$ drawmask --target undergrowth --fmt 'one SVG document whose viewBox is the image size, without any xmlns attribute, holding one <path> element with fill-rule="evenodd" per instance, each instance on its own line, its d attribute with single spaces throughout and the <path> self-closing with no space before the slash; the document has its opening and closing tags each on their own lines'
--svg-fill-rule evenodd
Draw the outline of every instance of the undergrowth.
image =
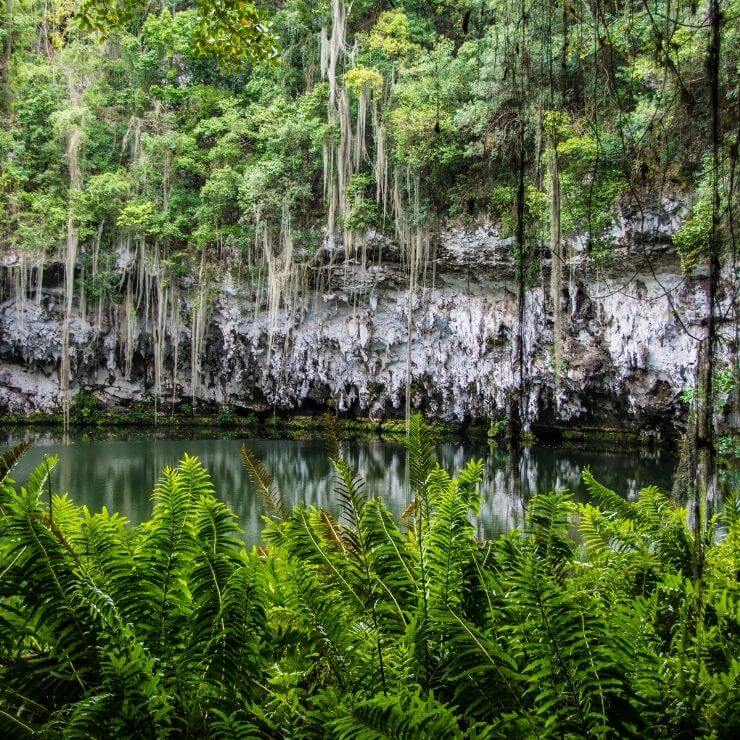
<svg viewBox="0 0 740 740">
<path fill-rule="evenodd" d="M 530 501 L 525 525 L 494 541 L 477 540 L 471 521 L 480 506 L 481 462 L 473 460 L 454 475 L 438 466 L 429 430 L 414 417 L 408 439 L 411 502 L 399 523 L 379 498 L 369 498 L 334 440 L 327 447 L 336 472 L 339 519 L 316 507 L 290 509 L 255 455 L 245 449 L 241 455 L 270 511 L 262 547 L 245 547 L 235 514 L 220 500 L 199 460 L 187 455 L 175 469 L 165 469 L 154 490 L 152 518 L 136 527 L 107 509 L 95 514 L 53 490 L 53 458 L 19 486 L 7 474 L 24 447 L 6 453 L 0 468 L 0 729 L 5 737 L 299 737 L 303 738 L 732 737 L 740 734 L 738 592 L 740 516 L 734 496 L 696 539 L 683 511 L 652 486 L 628 501 L 583 472 L 591 503 L 578 506 L 567 492 L 542 493 Z M 691 577 L 696 554 L 705 562 L 700 581 Z"/>
</svg>

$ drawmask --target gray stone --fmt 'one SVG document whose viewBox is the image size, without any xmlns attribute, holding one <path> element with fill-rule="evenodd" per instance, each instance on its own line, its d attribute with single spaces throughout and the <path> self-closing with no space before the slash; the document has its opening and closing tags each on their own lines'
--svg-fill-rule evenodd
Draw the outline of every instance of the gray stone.
<svg viewBox="0 0 740 740">
<path fill-rule="evenodd" d="M 564 365 L 555 373 L 550 298 L 540 286 L 527 292 L 524 333 L 529 423 L 582 422 L 608 424 L 643 423 L 672 425 L 681 418 L 680 393 L 693 383 L 697 344 L 677 319 L 673 306 L 695 337 L 706 308 L 702 283 L 697 277 L 684 278 L 669 238 L 680 222 L 681 204 L 671 201 L 658 213 L 648 214 L 639 224 L 624 216 L 613 229 L 615 258 L 609 270 L 591 265 L 583 248 L 574 250 L 577 280 L 564 276 Z M 296 326 L 288 326 L 289 309 L 280 311 L 270 353 L 266 310 L 256 311 L 253 290 L 225 278 L 211 312 L 202 364 L 202 400 L 247 408 L 293 410 L 334 402 L 340 411 L 354 411 L 377 419 L 403 412 L 407 370 L 407 281 L 393 245 L 374 234 L 370 244 L 380 244 L 385 261 L 365 269 L 353 263 L 337 268 L 331 287 L 318 296 L 304 297 Z M 410 298 L 413 321 L 411 352 L 412 402 L 432 417 L 453 421 L 491 417 L 505 409 L 517 386 L 515 347 L 517 308 L 510 240 L 501 239 L 494 227 L 482 226 L 472 230 L 452 229 L 443 234 L 437 252 L 434 287 L 428 283 Z M 0 410 L 25 413 L 60 409 L 58 374 L 61 334 L 61 303 L 54 291 L 45 290 L 40 305 L 9 299 L 0 304 Z M 106 325 L 95 329 L 75 315 L 71 327 L 73 391 L 86 390 L 113 404 L 142 399 L 151 393 L 153 366 L 150 329 L 140 322 L 136 334 L 137 357 L 131 378 L 123 376 L 118 326 Z M 174 398 L 190 400 L 190 335 L 184 316 Z M 163 397 L 172 398 L 172 345 L 168 336 Z M 6 270 L 14 262 L 5 256 Z"/>
</svg>

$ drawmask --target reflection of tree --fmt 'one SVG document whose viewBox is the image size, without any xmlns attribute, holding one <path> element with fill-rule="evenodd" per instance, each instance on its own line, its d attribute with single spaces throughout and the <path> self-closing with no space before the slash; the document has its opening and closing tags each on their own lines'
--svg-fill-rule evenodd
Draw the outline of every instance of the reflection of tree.
<svg viewBox="0 0 740 740">
<path fill-rule="evenodd" d="M 238 514 L 248 541 L 258 541 L 265 511 L 237 454 L 243 439 L 165 439 L 139 434 L 74 436 L 66 442 L 58 433 L 22 430 L 0 441 L 7 446 L 27 438 L 35 445 L 12 474 L 21 482 L 45 454 L 59 454 L 57 489 L 67 491 L 96 511 L 104 505 L 138 522 L 149 515 L 151 490 L 163 467 L 177 463 L 186 451 L 199 457 L 213 478 L 221 498 Z M 644 485 L 656 484 L 669 491 L 675 460 L 655 453 L 612 454 L 544 447 L 527 448 L 514 458 L 486 445 L 446 443 L 437 448 L 440 464 L 449 471 L 460 469 L 471 456 L 484 459 L 483 505 L 475 523 L 480 536 L 491 537 L 520 523 L 525 505 L 534 493 L 567 488 L 581 501 L 586 494 L 579 477 L 582 468 L 589 465 L 599 482 L 631 497 Z M 288 504 L 316 505 L 336 512 L 333 471 L 321 441 L 255 439 L 246 441 L 263 462 Z M 382 496 L 393 513 L 398 517 L 408 504 L 406 452 L 402 444 L 375 439 L 343 442 L 341 447 L 346 460 L 366 482 L 365 489 L 368 496 Z"/>
</svg>

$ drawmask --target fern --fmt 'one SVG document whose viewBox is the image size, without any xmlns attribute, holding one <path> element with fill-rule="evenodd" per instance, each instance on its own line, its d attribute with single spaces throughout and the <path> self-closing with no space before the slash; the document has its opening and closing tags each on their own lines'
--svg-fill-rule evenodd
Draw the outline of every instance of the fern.
<svg viewBox="0 0 740 740">
<path fill-rule="evenodd" d="M 182 623 L 179 612 L 182 596 L 179 592 L 182 582 L 181 577 L 193 552 L 193 541 L 190 527 L 193 502 L 179 469 L 166 468 L 155 489 L 153 496 L 155 503 L 152 517 L 134 554 L 136 566 L 141 571 L 150 603 L 146 617 L 153 638 L 160 647 L 168 646 L 173 650 L 182 648 L 178 633 Z"/>
<path fill-rule="evenodd" d="M 379 737 L 395 738 L 401 740 L 407 740 L 447 738 L 464 738 L 463 733 L 453 712 L 429 696 L 426 700 L 417 694 L 396 696 L 379 697 L 357 704 L 351 708 L 348 716 L 339 719 L 333 724 L 336 735 L 344 740 L 372 740 Z"/>
<path fill-rule="evenodd" d="M 15 464 L 27 453 L 31 446 L 29 442 L 24 441 L 9 449 L 0 456 L 0 484 L 4 481 Z"/>
<path fill-rule="evenodd" d="M 242 444 L 240 455 L 243 465 L 247 470 L 258 494 L 270 514 L 277 519 L 282 521 L 289 516 L 290 510 L 275 486 L 269 474 L 255 453 Z"/>
<path fill-rule="evenodd" d="M 350 467 L 340 458 L 332 460 L 337 474 L 336 495 L 348 524 L 343 529 L 343 538 L 347 545 L 348 555 L 346 561 L 349 571 L 354 577 L 356 585 L 355 590 L 360 596 L 369 614 L 375 634 L 375 638 L 380 681 L 385 692 L 386 686 L 386 677 L 383 653 L 383 637 L 380 631 L 376 574 L 371 569 L 371 545 L 366 536 L 364 514 L 367 502 L 360 490 L 361 483 Z"/>
<path fill-rule="evenodd" d="M 482 462 L 470 462 L 459 478 L 445 480 L 444 476 L 436 476 L 430 485 L 430 498 L 434 500 L 434 517 L 430 526 L 425 546 L 425 551 L 429 568 L 431 608 L 445 611 L 459 609 L 462 600 L 465 577 L 465 567 L 471 558 L 475 546 L 474 531 L 469 517 L 470 511 L 478 507 L 474 493 L 482 474 Z"/>
<path fill-rule="evenodd" d="M 49 660 L 57 665 L 58 677 L 81 688 L 85 686 L 87 664 L 84 657 L 91 645 L 89 633 L 77 613 L 78 604 L 74 594 L 79 580 L 85 576 L 84 567 L 61 532 L 52 525 L 39 497 L 56 460 L 51 460 L 35 470 L 29 481 L 28 487 L 15 492 L 7 499 L 3 534 L 12 544 L 3 552 L 4 560 L 12 563 L 13 580 L 24 595 L 26 607 L 29 611 L 28 627 L 32 633 L 54 639 Z M 33 668 L 30 663 L 27 667 L 33 673 Z"/>
<path fill-rule="evenodd" d="M 599 506 L 607 511 L 612 512 L 625 519 L 636 519 L 638 514 L 634 506 L 615 492 L 599 483 L 594 477 L 589 468 L 587 467 L 583 469 L 581 476 L 590 495 Z"/>
<path fill-rule="evenodd" d="M 684 512 L 654 488 L 643 489 L 634 503 L 626 503 L 588 477 L 593 503 L 576 508 L 568 493 L 545 493 L 530 500 L 524 526 L 492 542 L 478 542 L 471 520 L 480 507 L 481 462 L 472 462 L 453 476 L 434 463 L 432 441 L 418 420 L 410 426 L 409 459 L 416 503 L 407 530 L 394 520 L 381 498 L 366 498 L 361 481 L 336 451 L 332 454 L 341 513 L 338 520 L 322 509 L 299 507 L 267 525 L 267 548 L 246 549 L 236 517 L 217 497 L 207 473 L 196 459 L 186 456 L 175 469 L 166 469 L 155 487 L 151 520 L 136 526 L 109 512 L 92 513 L 52 490 L 53 458 L 35 470 L 24 487 L 5 478 L 0 519 L 0 729 L 7 735 L 151 737 L 555 737 L 734 736 L 737 730 L 740 635 L 738 628 L 738 520 L 734 504 L 699 535 L 707 563 L 699 580 L 688 567 L 696 546 Z M 571 536 L 575 511 L 582 539 Z"/>
<path fill-rule="evenodd" d="M 407 435 L 404 441 L 408 452 L 410 479 L 410 485 L 417 497 L 423 499 L 428 476 L 434 468 L 437 462 L 434 440 L 430 429 L 423 421 L 422 415 L 417 413 L 410 416 Z"/>
<path fill-rule="evenodd" d="M 327 589 L 311 569 L 294 561 L 290 566 L 292 579 L 290 592 L 292 611 L 306 624 L 313 644 L 342 689 L 356 689 L 372 677 L 375 660 L 373 638 L 363 626 L 363 622 L 350 610 L 344 607 L 343 598 L 336 598 L 336 591 Z"/>
</svg>

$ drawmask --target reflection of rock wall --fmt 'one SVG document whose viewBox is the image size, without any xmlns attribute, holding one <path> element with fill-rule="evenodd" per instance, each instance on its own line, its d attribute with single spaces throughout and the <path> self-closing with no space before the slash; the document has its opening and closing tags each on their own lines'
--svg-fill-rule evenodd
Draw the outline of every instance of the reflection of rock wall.
<svg viewBox="0 0 740 740">
<path fill-rule="evenodd" d="M 211 475 L 220 497 L 237 513 L 248 542 L 259 541 L 265 511 L 239 458 L 240 441 L 228 439 L 159 439 L 118 436 L 111 440 L 64 444 L 62 435 L 23 430 L 8 439 L 0 434 L 0 447 L 16 443 L 23 437 L 34 440 L 34 446 L 12 473 L 22 483 L 35 465 L 41 462 L 45 453 L 59 452 L 59 460 L 54 483 L 60 491 L 68 491 L 76 501 L 99 511 L 103 505 L 137 522 L 149 516 L 151 508 L 150 493 L 164 466 L 175 465 L 186 451 L 199 457 Z M 439 463 L 453 474 L 474 456 L 484 459 L 481 512 L 474 522 L 480 537 L 491 537 L 521 523 L 525 504 L 536 492 L 569 489 L 578 497 L 584 492 L 580 479 L 582 467 L 590 466 L 599 481 L 623 494 L 634 496 L 638 488 L 652 483 L 670 491 L 673 461 L 665 456 L 648 453 L 617 455 L 543 447 L 526 448 L 517 461 L 485 446 L 476 447 L 447 442 L 438 447 Z M 316 505 L 338 514 L 334 472 L 321 441 L 251 440 L 248 445 L 258 454 L 284 498 L 292 505 Z M 406 452 L 402 445 L 373 439 L 342 443 L 343 456 L 365 482 L 365 494 L 381 497 L 395 517 L 400 517 L 410 501 Z"/>
<path fill-rule="evenodd" d="M 608 425 L 631 421 L 668 425 L 680 415 L 678 396 L 693 380 L 696 347 L 677 319 L 670 302 L 693 334 L 706 309 L 699 281 L 684 280 L 670 245 L 670 234 L 676 228 L 676 205 L 650 218 L 640 234 L 628 220 L 613 232 L 615 260 L 609 270 L 591 268 L 577 242 L 573 245 L 577 282 L 565 275 L 563 297 L 565 366 L 556 374 L 552 365 L 552 328 L 550 299 L 536 286 L 527 295 L 525 337 L 531 422 L 577 421 Z M 391 245 L 383 244 L 382 259 L 363 272 L 358 265 L 337 268 L 330 289 L 303 294 L 297 325 L 287 326 L 287 310 L 279 315 L 272 351 L 268 353 L 266 311 L 257 312 L 252 292 L 224 282 L 213 306 L 202 363 L 204 400 L 260 410 L 274 407 L 284 410 L 321 407 L 331 398 L 339 408 L 377 417 L 402 414 L 406 377 L 408 299 L 403 272 Z M 517 315 L 510 245 L 493 231 L 480 228 L 472 232 L 450 231 L 443 236 L 434 267 L 426 271 L 426 289 L 413 296 L 412 379 L 413 404 L 433 416 L 451 420 L 492 416 L 503 407 L 515 384 L 514 352 Z M 25 412 L 59 407 L 60 289 L 47 288 L 38 306 L 32 299 L 21 305 L 9 299 L 0 305 L 0 409 Z M 139 400 L 151 392 L 153 369 L 151 333 L 142 323 L 135 329 L 133 371 L 129 379 L 122 371 L 121 327 L 107 324 L 98 330 L 76 317 L 72 329 L 74 388 L 90 391 L 109 403 Z M 187 399 L 190 394 L 190 336 L 184 316 L 174 397 Z M 165 350 L 164 397 L 171 397 L 172 349 L 169 336 Z"/>
</svg>

